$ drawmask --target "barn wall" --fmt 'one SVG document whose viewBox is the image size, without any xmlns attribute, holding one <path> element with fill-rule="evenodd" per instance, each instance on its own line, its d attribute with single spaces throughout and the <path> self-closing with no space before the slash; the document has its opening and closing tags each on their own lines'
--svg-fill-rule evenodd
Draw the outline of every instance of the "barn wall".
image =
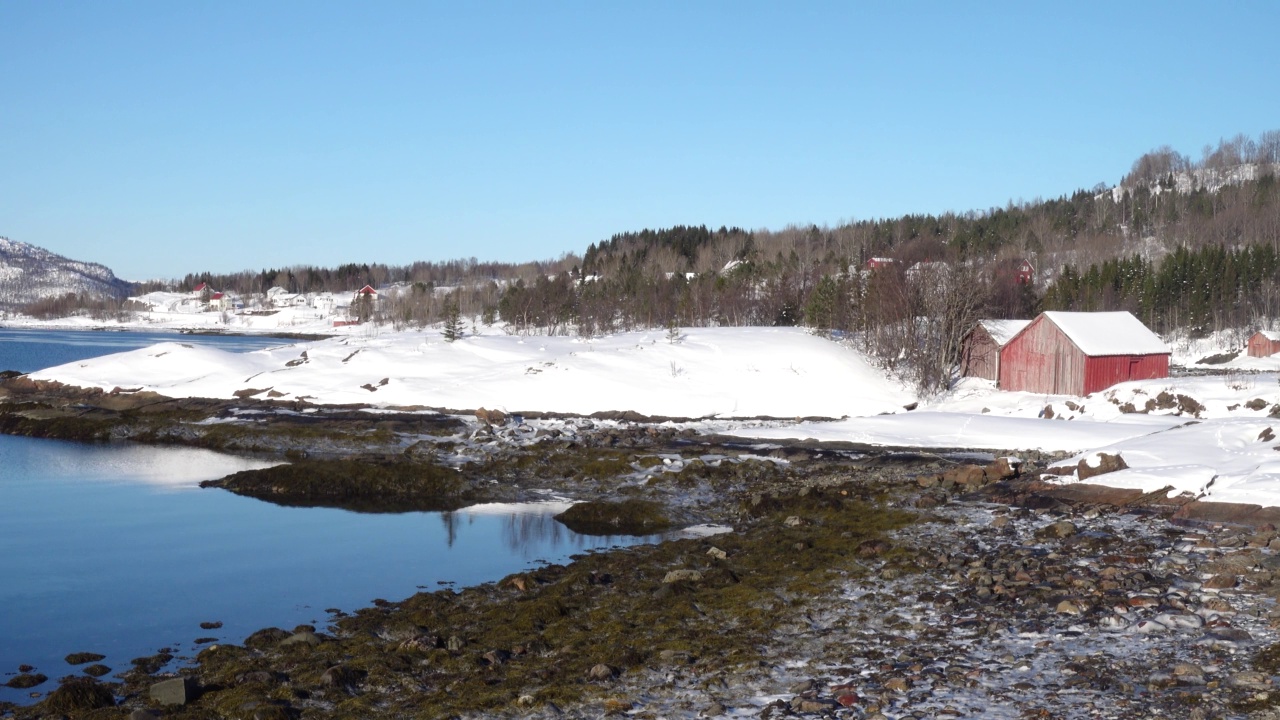
<svg viewBox="0 0 1280 720">
<path fill-rule="evenodd" d="M 1084 381 L 1082 394 L 1089 394 L 1129 380 L 1142 380 L 1168 377 L 1169 354 L 1155 355 L 1113 356 L 1091 357 L 1086 359 Z"/>
<path fill-rule="evenodd" d="M 962 376 L 978 377 L 990 380 L 998 380 L 999 356 L 999 348 L 986 330 L 979 325 L 966 338 L 962 356 L 962 363 L 961 372 Z"/>
<path fill-rule="evenodd" d="M 1084 394 L 1085 356 L 1056 326 L 1042 315 L 1033 321 L 1027 328 L 1008 343 L 1000 353 L 999 387 L 1006 390 L 1056 394 Z"/>
<path fill-rule="evenodd" d="M 1254 357 L 1268 357 L 1280 351 L 1280 341 L 1273 341 L 1260 333 L 1255 333 L 1249 340 L 1247 345 L 1248 349 L 1247 355 Z"/>
</svg>

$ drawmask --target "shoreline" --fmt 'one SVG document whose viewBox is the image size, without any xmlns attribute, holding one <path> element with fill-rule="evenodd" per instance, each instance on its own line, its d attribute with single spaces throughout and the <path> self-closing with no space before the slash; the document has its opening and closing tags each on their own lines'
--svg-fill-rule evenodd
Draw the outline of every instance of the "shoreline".
<svg viewBox="0 0 1280 720">
<path fill-rule="evenodd" d="M 1224 677 L 1188 686 L 1172 674 L 1136 677 L 1136 662 L 1116 660 L 1130 691 L 1079 670 L 1064 674 L 1057 666 L 1031 688 L 1015 689 L 1018 672 L 1002 683 L 983 671 L 983 684 L 947 670 L 931 677 L 927 660 L 886 663 L 860 654 L 911 635 L 923 655 L 952 656 L 971 670 L 986 667 L 974 654 L 989 641 L 1037 663 L 1088 643 L 1114 644 L 1116 636 L 1105 597 L 1144 598 L 1165 582 L 1171 597 L 1182 574 L 1168 575 L 1166 558 L 1179 543 L 1257 553 L 1229 529 L 1166 531 L 1162 510 L 1109 504 L 1083 495 L 1069 501 L 1037 495 L 1036 481 L 1010 478 L 973 489 L 924 484 L 944 466 L 813 458 L 761 483 L 736 478 L 732 533 L 594 553 L 480 585 L 424 593 L 333 616 L 333 627 L 263 628 L 240 643 L 210 645 L 175 675 L 136 665 L 113 687 L 126 709 L 153 709 L 173 718 L 238 717 L 233 709 L 250 704 L 282 708 L 284 718 L 451 716 L 462 717 L 593 717 L 630 710 L 662 714 L 755 717 L 774 711 L 814 717 L 886 718 L 921 709 L 938 717 L 971 715 L 980 697 L 993 718 L 1037 704 L 1064 718 L 1082 701 L 1116 710 L 1159 707 L 1175 716 L 1196 704 L 1255 705 L 1256 672 L 1236 648 L 1263 649 L 1278 639 L 1263 615 L 1243 617 L 1266 592 L 1249 571 L 1203 599 L 1235 634 L 1201 628 L 1163 629 L 1158 646 L 1139 643 L 1134 652 L 1184 660 Z M 186 678 L 191 693 L 185 705 L 163 706 L 154 701 L 155 688 L 172 678 Z M 964 648 L 945 639 L 973 633 L 966 621 L 976 609 L 991 624 L 990 639 Z M 1099 575 L 1092 590 L 1056 576 L 1052 565 L 1080 575 L 1085 557 Z M 880 630 L 853 644 L 839 640 L 851 621 Z M 940 624 L 896 620 L 921 610 L 945 613 Z M 693 628 L 704 622 L 733 624 L 732 637 Z M 1022 637 L 1031 625 L 1050 646 L 1036 651 Z M 1001 566 L 1017 556 L 1029 580 L 1021 582 Z M 37 717 L 42 705 L 9 709 L 15 718 Z M 902 606 L 896 598 L 918 595 L 938 600 Z M 1064 696 L 1063 680 L 1092 678 Z M 1167 610 L 1191 625 L 1194 612 Z M 661 679 L 674 671 L 686 679 L 673 685 Z M 626 642 L 608 640 L 614 632 L 626 632 Z M 1133 576 L 1137 585 L 1108 581 Z M 1116 621 L 1139 627 L 1138 617 Z M 1002 504 L 1020 496 L 1030 503 Z"/>
<path fill-rule="evenodd" d="M 598 503 L 637 499 L 656 504 L 674 526 L 713 523 L 732 527 L 727 534 L 593 553 L 472 587 L 427 592 L 333 616 L 333 627 L 263 628 L 238 644 L 207 645 L 190 666 L 164 673 L 163 653 L 112 679 L 67 681 L 71 689 L 106 688 L 129 710 L 158 710 L 167 718 L 240 717 L 245 706 L 262 709 L 264 717 L 595 717 L 615 713 L 756 717 L 788 715 L 872 719 L 923 711 L 934 716 L 1014 717 L 1029 702 L 1062 717 L 1084 717 L 1084 703 L 1124 718 L 1154 706 L 1178 716 L 1195 704 L 1250 718 L 1271 707 L 1256 696 L 1280 677 L 1261 660 L 1280 636 L 1269 624 L 1280 589 L 1280 541 L 1267 513 L 1084 484 L 1050 485 L 1038 477 L 1056 456 L 1022 452 L 1018 468 L 998 459 L 999 453 L 900 451 L 837 444 L 704 435 L 674 426 L 562 417 L 522 424 L 330 406 L 302 416 L 288 402 L 180 400 L 149 394 L 88 392 L 18 379 L 5 382 L 0 426 L 46 436 L 116 438 L 275 454 L 307 467 L 389 462 L 411 474 L 440 462 L 458 468 L 460 485 L 400 495 L 401 510 L 426 500 L 509 502 L 554 494 Z M 279 497 L 289 482 L 267 472 L 259 485 L 285 504 L 328 505 L 334 498 L 304 488 Z M 35 705 L 6 708 L 18 720 L 37 717 L 60 702 L 55 690 Z M 160 705 L 156 688 L 177 679 L 185 700 L 179 705 Z M 1115 651 L 1117 634 L 1157 661 Z M 122 709 L 104 706 L 73 717 L 118 717 Z M 1023 679 L 1018 662 L 1039 668 L 1034 683 Z M 1260 520 L 1245 531 L 1230 520 Z M 394 474 L 387 489 L 408 487 Z"/>
<path fill-rule="evenodd" d="M 88 326 L 75 326 L 63 324 L 37 322 L 16 324 L 8 320 L 0 320 L 0 330 L 21 330 L 70 332 L 137 333 L 191 335 L 209 335 L 235 337 L 267 337 L 305 341 L 324 340 L 341 335 L 334 333 L 311 333 L 243 328 L 235 330 L 201 327 L 146 326 L 122 325 L 113 326 L 107 324 Z"/>
</svg>

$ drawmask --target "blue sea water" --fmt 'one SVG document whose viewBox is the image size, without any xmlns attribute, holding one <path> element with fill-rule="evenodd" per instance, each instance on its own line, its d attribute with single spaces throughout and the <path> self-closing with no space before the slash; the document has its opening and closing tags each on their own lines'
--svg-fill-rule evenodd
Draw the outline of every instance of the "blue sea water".
<svg viewBox="0 0 1280 720">
<path fill-rule="evenodd" d="M 555 521 L 544 506 L 483 507 L 447 513 L 364 514 L 332 509 L 282 507 L 215 489 L 199 489 L 198 483 L 265 462 L 195 449 L 117 444 L 83 444 L 0 435 L 0 701 L 29 702 L 31 692 L 1 687 L 24 663 L 53 679 L 33 692 L 49 692 L 59 677 L 82 671 L 62 660 L 69 652 L 100 652 L 116 673 L 129 669 L 129 660 L 171 647 L 180 658 L 194 656 L 199 637 L 234 643 L 263 626 L 290 628 L 304 622 L 323 628 L 330 618 L 329 609 L 353 610 L 379 598 L 394 600 L 447 583 L 462 586 L 491 581 L 543 562 L 560 562 L 579 552 L 655 538 L 602 538 L 574 534 Z M 89 348 L 110 352 L 132 349 L 138 337 L 115 338 L 123 333 L 33 333 L 0 330 L 0 368 L 32 369 L 83 358 Z M 264 338 L 250 338 L 240 350 L 263 346 Z M 201 630 L 200 622 L 223 622 L 218 630 Z M 214 338 L 221 345 L 238 339 Z"/>
</svg>

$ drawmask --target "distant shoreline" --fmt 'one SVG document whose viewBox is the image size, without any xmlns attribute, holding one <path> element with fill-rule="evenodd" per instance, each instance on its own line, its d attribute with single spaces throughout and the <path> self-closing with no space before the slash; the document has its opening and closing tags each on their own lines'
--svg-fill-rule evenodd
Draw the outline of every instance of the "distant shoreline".
<svg viewBox="0 0 1280 720">
<path fill-rule="evenodd" d="M 19 330 L 73 332 L 100 332 L 147 333 L 185 335 L 210 335 L 234 337 L 266 337 L 304 341 L 313 341 L 322 340 L 337 336 L 333 334 L 278 331 L 228 330 L 209 328 L 185 328 L 164 326 L 158 327 L 143 327 L 127 325 L 98 325 L 72 326 L 55 323 L 17 323 L 0 319 L 0 330 Z"/>
</svg>

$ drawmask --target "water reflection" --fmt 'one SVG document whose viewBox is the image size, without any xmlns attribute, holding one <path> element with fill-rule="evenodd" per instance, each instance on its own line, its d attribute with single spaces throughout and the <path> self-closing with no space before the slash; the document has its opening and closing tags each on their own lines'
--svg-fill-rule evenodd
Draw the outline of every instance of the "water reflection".
<svg viewBox="0 0 1280 720">
<path fill-rule="evenodd" d="M 565 528 L 552 517 L 570 505 L 566 502 L 472 506 L 450 513 L 367 514 L 329 508 L 284 507 L 218 490 L 188 490 L 195 482 L 261 463 L 201 450 L 123 445 L 87 445 L 0 435 L 0 557 L 5 559 L 0 596 L 0 678 L 28 662 L 53 679 L 75 671 L 61 659 L 70 652 L 89 651 L 105 653 L 110 667 L 127 668 L 129 659 L 154 653 L 159 646 L 189 647 L 197 637 L 212 636 L 232 644 L 264 626 L 292 627 L 299 623 L 324 624 L 323 608 L 357 609 L 377 597 L 399 599 L 442 582 L 464 586 L 497 580 L 543 562 L 556 563 L 582 551 L 644 542 L 653 538 L 582 536 Z M 23 692 L 0 687 L 0 701 L 25 702 Z M 200 621 L 223 621 L 220 631 L 200 630 Z"/>
<path fill-rule="evenodd" d="M 566 501 L 546 501 L 525 503 L 498 503 L 475 505 L 456 511 L 440 513 L 440 519 L 445 530 L 446 547 L 452 548 L 458 540 L 460 525 L 472 526 L 479 522 L 484 523 L 496 518 L 501 520 L 501 541 L 512 553 L 521 553 L 530 546 L 553 550 L 564 548 L 579 550 L 622 543 L 622 536 L 586 536 L 571 531 L 554 517 L 574 504 Z M 631 537 L 623 544 L 634 544 L 638 542 L 654 542 L 662 538 L 661 534 L 638 537 Z"/>
<path fill-rule="evenodd" d="M 201 481 L 218 479 L 240 471 L 267 468 L 282 463 L 228 455 L 208 450 L 191 448 L 165 448 L 159 452 L 157 448 L 129 443 L 106 445 L 90 445 L 50 440 L 58 445 L 57 451 L 50 452 L 39 446 L 17 446 L 39 455 L 43 474 L 50 479 L 81 479 L 100 482 L 141 483 L 171 490 L 197 489 Z"/>
</svg>

